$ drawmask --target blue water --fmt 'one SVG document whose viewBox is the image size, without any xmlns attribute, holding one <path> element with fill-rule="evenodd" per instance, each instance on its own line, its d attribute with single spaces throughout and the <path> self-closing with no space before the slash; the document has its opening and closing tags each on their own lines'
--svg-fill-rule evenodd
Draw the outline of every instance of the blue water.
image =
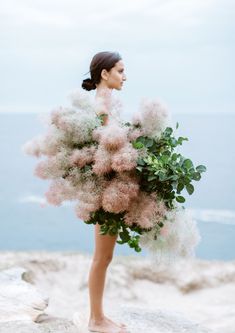
<svg viewBox="0 0 235 333">
<path fill-rule="evenodd" d="M 33 176 L 34 167 L 38 161 L 36 158 L 24 155 L 20 149 L 23 143 L 39 134 L 45 131 L 36 114 L 12 114 L 0 114 L 0 145 L 1 153 L 0 176 L 1 191 L 0 196 L 0 250 L 75 250 L 92 253 L 94 249 L 94 226 L 86 225 L 76 217 L 73 203 L 59 207 L 48 206 L 43 208 L 39 205 L 50 181 L 45 181 Z M 194 210 L 197 217 L 198 224 L 202 239 L 196 251 L 197 257 L 208 259 L 219 259 L 226 260 L 235 259 L 235 197 L 234 193 L 235 179 L 233 172 L 235 168 L 235 156 L 233 132 L 235 124 L 235 115 L 229 114 L 185 115 L 173 115 L 174 122 L 178 121 L 180 125 L 175 135 L 188 137 L 190 141 L 185 141 L 178 151 L 193 160 L 194 165 L 203 164 L 207 166 L 207 172 L 202 174 L 202 179 L 198 182 L 194 182 L 195 191 L 191 197 L 185 192 L 186 201 L 184 206 Z M 127 246 L 116 244 L 115 249 L 115 254 L 145 256 L 147 252 L 136 253 Z"/>
</svg>

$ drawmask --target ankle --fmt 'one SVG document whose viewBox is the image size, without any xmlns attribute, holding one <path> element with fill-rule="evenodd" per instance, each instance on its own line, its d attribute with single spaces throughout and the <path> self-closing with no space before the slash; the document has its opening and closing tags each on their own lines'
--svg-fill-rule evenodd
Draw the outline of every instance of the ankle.
<svg viewBox="0 0 235 333">
<path fill-rule="evenodd" d="M 101 315 L 90 315 L 89 321 L 93 323 L 94 323 L 98 324 L 102 322 L 105 318 L 104 314 L 99 314 Z"/>
</svg>

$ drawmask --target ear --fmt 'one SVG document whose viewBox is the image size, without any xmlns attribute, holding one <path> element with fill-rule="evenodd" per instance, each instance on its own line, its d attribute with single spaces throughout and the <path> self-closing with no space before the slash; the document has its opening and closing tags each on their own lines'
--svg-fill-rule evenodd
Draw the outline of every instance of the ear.
<svg viewBox="0 0 235 333">
<path fill-rule="evenodd" d="M 103 78 L 105 80 L 109 79 L 108 78 L 108 71 L 106 69 L 102 69 L 101 74 L 101 78 Z"/>
</svg>

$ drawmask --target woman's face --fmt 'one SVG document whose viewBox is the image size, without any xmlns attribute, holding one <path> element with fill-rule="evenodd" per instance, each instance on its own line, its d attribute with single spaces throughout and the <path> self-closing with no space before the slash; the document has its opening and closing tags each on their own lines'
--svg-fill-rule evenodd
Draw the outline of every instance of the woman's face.
<svg viewBox="0 0 235 333">
<path fill-rule="evenodd" d="M 124 72 L 124 64 L 122 60 L 120 60 L 115 64 L 114 68 L 113 66 L 109 72 L 105 71 L 104 75 L 106 79 L 106 83 L 108 87 L 108 88 L 120 90 L 122 89 L 123 83 L 126 79 L 126 76 Z"/>
</svg>

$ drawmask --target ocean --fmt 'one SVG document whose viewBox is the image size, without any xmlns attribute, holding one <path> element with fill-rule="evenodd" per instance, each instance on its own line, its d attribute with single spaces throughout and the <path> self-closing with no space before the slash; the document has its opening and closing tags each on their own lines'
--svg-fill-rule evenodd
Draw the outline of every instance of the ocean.
<svg viewBox="0 0 235 333">
<path fill-rule="evenodd" d="M 48 206 L 42 207 L 44 192 L 48 189 L 49 182 L 38 178 L 33 175 L 34 168 L 38 160 L 34 157 L 24 155 L 21 150 L 23 143 L 46 131 L 39 119 L 37 114 L 23 113 L 0 113 L 0 145 L 1 153 L 0 176 L 1 191 L 0 196 L 0 250 L 60 250 L 69 251 L 73 250 L 92 253 L 94 249 L 94 225 L 87 225 L 76 217 L 73 207 L 74 203 L 66 203 L 60 207 Z M 197 221 L 201 236 L 201 241 L 196 250 L 196 257 L 212 260 L 230 260 L 235 259 L 235 178 L 233 173 L 235 169 L 235 157 L 234 140 L 235 114 L 215 114 L 173 114 L 174 124 L 178 121 L 179 127 L 176 132 L 176 137 L 183 136 L 188 138 L 178 150 L 183 155 L 191 159 L 195 166 L 201 164 L 205 165 L 207 169 L 199 182 L 194 182 L 195 191 L 191 196 L 186 193 L 182 193 L 186 199 L 184 206 L 192 210 L 194 216 Z M 115 254 L 145 256 L 149 253 L 143 249 L 141 253 L 136 253 L 126 245 L 115 244 Z"/>
</svg>

